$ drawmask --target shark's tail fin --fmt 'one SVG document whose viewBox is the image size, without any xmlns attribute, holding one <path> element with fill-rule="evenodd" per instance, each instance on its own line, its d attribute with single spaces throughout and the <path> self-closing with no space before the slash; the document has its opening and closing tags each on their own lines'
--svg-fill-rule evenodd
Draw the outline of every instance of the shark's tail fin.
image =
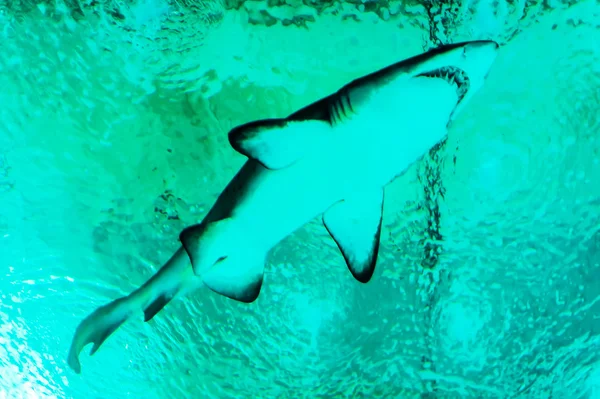
<svg viewBox="0 0 600 399">
<path fill-rule="evenodd" d="M 252 237 L 245 236 L 234 219 L 227 218 L 214 222 L 196 225 L 186 228 L 180 235 L 180 239 L 191 260 L 195 274 L 201 277 L 205 285 L 215 292 L 241 302 L 250 303 L 256 300 L 260 293 L 263 281 L 265 252 Z"/>
<path fill-rule="evenodd" d="M 81 365 L 79 359 L 79 354 L 87 344 L 94 343 L 89 355 L 93 355 L 107 338 L 122 324 L 133 314 L 130 297 L 122 297 L 112 302 L 97 309 L 80 323 L 73 338 L 67 360 L 70 367 L 78 374 L 81 372 Z"/>
<path fill-rule="evenodd" d="M 77 373 L 81 373 L 81 365 L 79 359 L 79 354 L 87 344 L 94 343 L 89 355 L 94 354 L 109 336 L 115 331 L 127 320 L 139 311 L 144 311 L 144 320 L 147 322 L 177 295 L 192 284 L 195 278 L 185 251 L 181 247 L 162 268 L 149 280 L 145 284 L 128 296 L 117 299 L 97 309 L 82 321 L 76 330 L 67 359 L 70 367 Z"/>
</svg>

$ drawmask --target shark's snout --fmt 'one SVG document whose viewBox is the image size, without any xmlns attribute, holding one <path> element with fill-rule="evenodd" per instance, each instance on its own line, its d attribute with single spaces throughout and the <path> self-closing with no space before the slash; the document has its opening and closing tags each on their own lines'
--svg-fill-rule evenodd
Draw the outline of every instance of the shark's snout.
<svg viewBox="0 0 600 399">
<path fill-rule="evenodd" d="M 477 41 L 465 43 L 459 47 L 450 51 L 454 54 L 448 54 L 444 62 L 462 71 L 469 86 L 463 86 L 460 95 L 458 104 L 453 115 L 453 119 L 484 84 L 493 64 L 498 52 L 499 46 L 495 41 Z"/>
<path fill-rule="evenodd" d="M 495 59 L 499 46 L 496 42 L 488 40 L 477 41 L 458 43 L 445 46 L 435 51 L 434 55 L 415 71 L 415 76 L 422 76 L 434 78 L 440 78 L 444 80 L 455 87 L 458 95 L 458 104 L 462 105 L 467 102 L 472 95 L 482 86 L 488 74 Z"/>
<path fill-rule="evenodd" d="M 475 78 L 480 77 L 482 81 L 487 77 L 498 52 L 499 46 L 495 41 L 476 41 L 466 45 L 464 48 L 464 55 L 465 61 L 464 63 L 467 68 L 467 73 L 471 74 Z"/>
</svg>

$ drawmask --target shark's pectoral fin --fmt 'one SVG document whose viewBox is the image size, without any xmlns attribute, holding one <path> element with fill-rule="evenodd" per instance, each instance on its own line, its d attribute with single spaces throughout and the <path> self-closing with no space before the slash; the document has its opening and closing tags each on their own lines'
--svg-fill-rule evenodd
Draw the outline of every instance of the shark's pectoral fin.
<svg viewBox="0 0 600 399">
<path fill-rule="evenodd" d="M 229 141 L 233 148 L 240 153 L 259 162 L 269 169 L 279 169 L 284 168 L 294 163 L 318 145 L 330 130 L 331 126 L 328 122 L 321 120 L 307 120 L 267 119 L 252 122 L 239 126 L 231 130 L 229 134 Z"/>
<path fill-rule="evenodd" d="M 375 268 L 379 248 L 383 206 L 383 190 L 374 190 L 340 202 L 334 205 L 323 214 L 323 222 L 340 249 L 353 276 L 359 281 L 365 283 L 371 279 Z"/>
</svg>

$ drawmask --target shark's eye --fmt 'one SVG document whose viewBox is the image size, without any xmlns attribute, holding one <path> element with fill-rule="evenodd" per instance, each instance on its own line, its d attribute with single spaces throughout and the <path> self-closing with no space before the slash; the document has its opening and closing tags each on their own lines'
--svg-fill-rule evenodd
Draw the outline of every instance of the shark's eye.
<svg viewBox="0 0 600 399">
<path fill-rule="evenodd" d="M 220 259 L 219 257 L 215 263 L 215 265 L 225 260 L 226 258 L 227 260 L 227 256 L 221 256 Z"/>
</svg>

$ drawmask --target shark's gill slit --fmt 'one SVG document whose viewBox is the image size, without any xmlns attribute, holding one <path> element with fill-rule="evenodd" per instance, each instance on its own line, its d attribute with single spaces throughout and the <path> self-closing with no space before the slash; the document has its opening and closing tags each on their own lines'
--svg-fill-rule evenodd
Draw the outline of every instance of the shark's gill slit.
<svg viewBox="0 0 600 399">
<path fill-rule="evenodd" d="M 355 111 L 354 111 L 351 101 L 350 97 L 347 95 L 346 94 L 347 105 L 350 111 L 350 112 L 354 114 Z"/>
<path fill-rule="evenodd" d="M 330 100 L 330 108 L 331 122 L 334 124 L 341 123 L 356 114 L 351 103 L 351 98 L 346 90 L 341 90 L 338 96 Z"/>
<path fill-rule="evenodd" d="M 436 78 L 440 78 L 444 80 L 450 84 L 455 86 L 459 97 L 459 102 L 462 100 L 468 91 L 470 86 L 470 81 L 468 76 L 465 71 L 464 71 L 459 68 L 450 66 L 451 67 L 444 67 L 420 74 L 419 76 Z"/>
</svg>

